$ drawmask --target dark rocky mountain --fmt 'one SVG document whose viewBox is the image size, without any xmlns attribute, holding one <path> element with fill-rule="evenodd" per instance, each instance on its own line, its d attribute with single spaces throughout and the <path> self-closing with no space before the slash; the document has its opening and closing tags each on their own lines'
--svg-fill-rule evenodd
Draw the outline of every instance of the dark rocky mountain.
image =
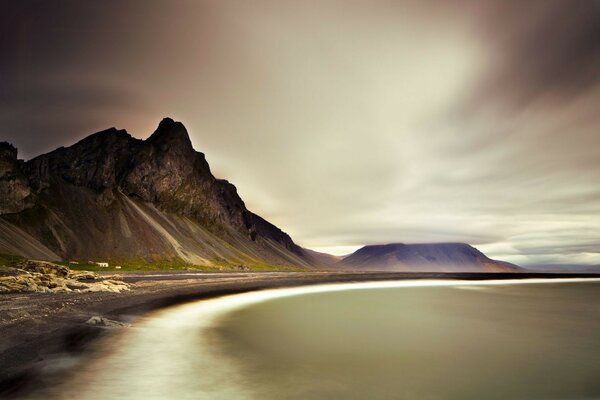
<svg viewBox="0 0 600 400">
<path fill-rule="evenodd" d="M 125 131 L 113 128 L 96 133 L 69 147 L 58 149 L 25 162 L 17 159 L 17 150 L 7 142 L 0 145 L 0 253 L 20 255 L 31 258 L 54 260 L 60 259 L 105 260 L 181 260 L 187 263 L 211 266 L 247 265 L 252 267 L 267 266 L 294 266 L 307 267 L 330 264 L 332 259 L 299 247 L 285 232 L 248 210 L 232 184 L 213 176 L 203 153 L 194 151 L 185 126 L 166 117 L 147 140 L 136 140 Z"/>
<path fill-rule="evenodd" d="M 394 244 L 365 246 L 338 262 L 335 266 L 346 269 L 376 271 L 409 271 L 413 272 L 424 271 L 457 272 L 511 272 L 522 271 L 518 266 L 504 262 L 490 259 L 481 252 L 468 244 L 460 243 L 405 244 L 396 243 Z"/>
</svg>

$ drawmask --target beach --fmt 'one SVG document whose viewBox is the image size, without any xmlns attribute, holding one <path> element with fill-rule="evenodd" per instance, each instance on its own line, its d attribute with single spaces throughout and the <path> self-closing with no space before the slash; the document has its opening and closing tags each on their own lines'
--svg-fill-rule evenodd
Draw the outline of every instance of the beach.
<svg viewBox="0 0 600 400">
<path fill-rule="evenodd" d="M 442 279 L 465 280 L 600 277 L 592 274 L 547 274 L 511 273 L 495 274 L 473 273 L 397 273 L 292 272 L 200 273 L 190 271 L 172 272 L 152 272 L 143 273 L 122 273 L 123 281 L 131 285 L 131 291 L 120 293 L 24 293 L 4 294 L 0 295 L 0 395 L 4 398 L 26 398 L 34 391 L 42 390 L 61 383 L 98 348 L 95 344 L 116 336 L 142 316 L 159 309 L 196 300 L 265 289 L 332 283 L 417 279 Z"/>
</svg>

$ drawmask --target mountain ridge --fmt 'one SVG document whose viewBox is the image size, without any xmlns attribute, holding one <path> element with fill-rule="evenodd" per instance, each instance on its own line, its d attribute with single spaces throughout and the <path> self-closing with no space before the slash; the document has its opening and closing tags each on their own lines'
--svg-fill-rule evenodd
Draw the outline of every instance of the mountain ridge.
<svg viewBox="0 0 600 400">
<path fill-rule="evenodd" d="M 135 139 L 124 130 L 110 128 L 90 135 L 71 146 L 60 148 L 27 161 L 17 160 L 17 150 L 6 142 L 0 146 L 0 189 L 13 197 L 0 211 L 5 231 L 20 232 L 23 240 L 34 242 L 36 248 L 46 247 L 43 253 L 53 253 L 64 259 L 96 257 L 101 258 L 128 258 L 127 249 L 133 249 L 133 258 L 181 258 L 189 262 L 212 265 L 229 264 L 265 264 L 310 267 L 315 265 L 315 260 L 279 228 L 248 210 L 233 184 L 213 176 L 204 154 L 193 149 L 187 130 L 180 122 L 165 117 L 147 140 Z M 0 243 L 0 251 L 15 250 L 7 248 Z M 23 187 L 15 192 L 14 187 Z M 120 244 L 121 240 L 130 247 Z"/>
</svg>

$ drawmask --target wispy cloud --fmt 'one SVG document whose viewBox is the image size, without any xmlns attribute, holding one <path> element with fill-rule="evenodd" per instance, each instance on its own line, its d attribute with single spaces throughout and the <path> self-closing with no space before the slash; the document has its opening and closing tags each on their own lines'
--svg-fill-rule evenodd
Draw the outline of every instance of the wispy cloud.
<svg viewBox="0 0 600 400">
<path fill-rule="evenodd" d="M 197 149 L 206 153 L 215 173 L 235 183 L 249 207 L 288 231 L 302 245 L 343 252 L 363 244 L 386 242 L 466 241 L 497 257 L 521 263 L 600 263 L 600 113 L 600 7 L 597 1 L 408 1 L 379 1 L 273 1 L 85 2 L 58 1 L 51 6 L 29 0 L 4 6 L 0 22 L 0 122 L 2 138 L 15 142 L 26 157 L 70 143 L 91 132 L 115 125 L 144 138 L 162 116 L 169 115 L 186 123 Z"/>
</svg>

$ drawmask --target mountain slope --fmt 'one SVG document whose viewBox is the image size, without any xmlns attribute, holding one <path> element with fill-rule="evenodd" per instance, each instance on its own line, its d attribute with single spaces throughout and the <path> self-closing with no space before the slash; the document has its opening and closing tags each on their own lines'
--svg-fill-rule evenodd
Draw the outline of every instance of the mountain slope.
<svg viewBox="0 0 600 400">
<path fill-rule="evenodd" d="M 309 267 L 317 265 L 315 258 L 296 244 L 285 232 L 248 210 L 232 184 L 213 176 L 203 154 L 194 150 L 185 127 L 180 123 L 166 117 L 147 140 L 134 139 L 126 131 L 113 128 L 91 135 L 70 147 L 61 148 L 26 162 L 17 159 L 16 149 L 7 143 L 0 144 L 0 194 L 4 195 L 0 208 L 0 253 L 14 253 L 31 258 L 102 260 L 182 260 L 188 263 L 213 266 L 242 264 L 251 266 L 272 265 Z"/>
<path fill-rule="evenodd" d="M 511 264 L 490 259 L 478 250 L 467 244 L 461 243 L 406 244 L 396 243 L 393 244 L 365 246 L 335 264 L 336 268 L 359 270 L 384 271 L 415 271 L 466 272 L 506 272 L 521 271 L 519 267 Z"/>
</svg>

